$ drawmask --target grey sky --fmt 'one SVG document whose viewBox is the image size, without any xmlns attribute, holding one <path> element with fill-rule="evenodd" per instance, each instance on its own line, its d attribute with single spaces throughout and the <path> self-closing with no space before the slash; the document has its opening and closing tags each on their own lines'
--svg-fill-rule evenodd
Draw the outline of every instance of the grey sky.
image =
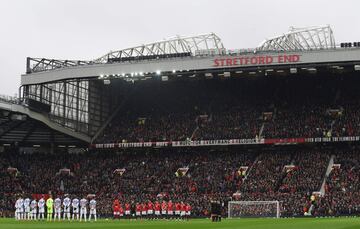
<svg viewBox="0 0 360 229">
<path fill-rule="evenodd" d="M 26 56 L 65 59 L 94 59 L 110 51 L 129 47 L 179 35 L 193 35 L 210 32 L 214 32 L 221 37 L 226 48 L 247 48 L 254 47 L 265 38 L 280 34 L 288 30 L 288 26 L 332 25 L 337 43 L 344 41 L 360 41 L 360 31 L 358 27 L 360 20 L 360 0 L 296 0 L 185 0 L 96 0 L 0 0 L 0 94 L 14 95 L 17 91 L 20 84 L 20 76 L 25 70 L 25 60 Z"/>
</svg>

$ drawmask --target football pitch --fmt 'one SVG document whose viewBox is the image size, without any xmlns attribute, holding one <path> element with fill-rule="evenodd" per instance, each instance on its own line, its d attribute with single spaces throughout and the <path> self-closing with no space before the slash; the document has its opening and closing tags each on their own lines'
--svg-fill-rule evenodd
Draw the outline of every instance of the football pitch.
<svg viewBox="0 0 360 229">
<path fill-rule="evenodd" d="M 161 229 L 165 228 L 184 229 L 210 228 L 215 229 L 235 229 L 239 228 L 260 229 L 360 229 L 360 218 L 302 218 L 300 219 L 232 219 L 228 220 L 224 219 L 221 223 L 213 223 L 206 219 L 196 219 L 188 221 L 163 221 L 159 220 L 155 221 L 132 221 L 124 220 L 120 221 L 106 220 L 99 220 L 96 222 L 42 222 L 34 221 L 36 222 L 26 221 L 18 222 L 13 219 L 0 219 L 0 229 L 61 229 L 77 229 L 81 228 L 100 229 L 111 229 L 115 228 L 130 229 L 144 228 L 153 229 Z"/>
</svg>

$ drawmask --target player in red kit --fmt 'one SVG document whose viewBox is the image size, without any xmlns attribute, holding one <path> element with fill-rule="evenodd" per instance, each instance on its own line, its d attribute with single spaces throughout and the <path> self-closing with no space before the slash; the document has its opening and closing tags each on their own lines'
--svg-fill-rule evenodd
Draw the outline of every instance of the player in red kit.
<svg viewBox="0 0 360 229">
<path fill-rule="evenodd" d="M 147 204 L 147 214 L 149 219 L 152 219 L 153 217 L 154 212 L 154 208 L 153 203 L 149 200 Z"/>
<path fill-rule="evenodd" d="M 167 205 L 166 201 L 163 201 L 161 205 L 161 210 L 162 218 L 166 218 L 167 214 Z"/>
<path fill-rule="evenodd" d="M 181 204 L 181 214 L 180 212 L 181 219 L 185 219 L 186 217 L 186 204 L 183 202 L 181 202 L 180 206 Z"/>
<path fill-rule="evenodd" d="M 125 216 L 126 218 L 130 218 L 131 214 L 131 205 L 129 203 L 125 203 Z"/>
<path fill-rule="evenodd" d="M 181 205 L 178 201 L 176 204 L 175 202 L 175 216 L 176 218 L 180 218 L 181 210 Z"/>
<path fill-rule="evenodd" d="M 141 218 L 142 206 L 140 203 L 137 203 L 136 206 L 136 217 L 137 219 Z"/>
<path fill-rule="evenodd" d="M 113 203 L 113 211 L 114 219 L 119 218 L 120 214 L 120 204 L 118 199 L 115 199 Z"/>
<path fill-rule="evenodd" d="M 167 205 L 167 212 L 168 218 L 170 218 L 171 219 L 173 215 L 173 204 L 171 200 L 170 199 Z"/>
<path fill-rule="evenodd" d="M 142 218 L 146 218 L 147 216 L 147 208 L 148 208 L 146 203 L 143 203 L 142 206 L 142 211 L 141 212 Z"/>
<path fill-rule="evenodd" d="M 161 214 L 161 206 L 159 202 L 157 201 L 156 200 L 154 207 L 155 212 L 155 216 L 157 219 L 160 218 Z"/>
<path fill-rule="evenodd" d="M 120 209 L 119 210 L 120 214 L 120 218 L 123 218 L 124 214 L 124 210 L 121 204 L 120 205 Z"/>
</svg>

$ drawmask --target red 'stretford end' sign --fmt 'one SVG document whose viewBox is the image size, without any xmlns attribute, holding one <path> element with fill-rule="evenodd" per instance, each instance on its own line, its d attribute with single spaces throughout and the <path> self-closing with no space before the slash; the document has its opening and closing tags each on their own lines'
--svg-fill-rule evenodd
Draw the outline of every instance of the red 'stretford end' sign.
<svg viewBox="0 0 360 229">
<path fill-rule="evenodd" d="M 226 67 L 233 66 L 252 65 L 263 65 L 278 64 L 291 63 L 295 63 L 300 62 L 300 58 L 301 56 L 296 54 L 290 55 L 282 54 L 284 55 L 270 56 L 272 55 L 256 56 L 245 56 L 226 58 L 218 58 L 213 60 L 213 67 Z"/>
</svg>

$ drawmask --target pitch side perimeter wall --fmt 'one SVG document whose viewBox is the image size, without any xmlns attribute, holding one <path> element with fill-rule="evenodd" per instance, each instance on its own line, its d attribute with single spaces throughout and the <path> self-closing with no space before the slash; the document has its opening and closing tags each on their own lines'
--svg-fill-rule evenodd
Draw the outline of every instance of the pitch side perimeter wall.
<svg viewBox="0 0 360 229">
<path fill-rule="evenodd" d="M 296 52 L 264 52 L 255 54 L 233 55 L 211 56 L 202 56 L 153 60 L 148 60 L 129 62 L 106 64 L 85 65 L 72 67 L 66 67 L 53 70 L 21 75 L 21 85 L 37 84 L 68 79 L 93 77 L 97 77 L 101 75 L 117 75 L 143 72 L 144 73 L 148 72 L 153 73 L 157 71 L 166 72 L 178 71 L 218 69 L 265 66 L 293 65 L 302 64 L 323 63 L 360 62 L 360 48 L 337 48 L 339 49 Z"/>
</svg>

